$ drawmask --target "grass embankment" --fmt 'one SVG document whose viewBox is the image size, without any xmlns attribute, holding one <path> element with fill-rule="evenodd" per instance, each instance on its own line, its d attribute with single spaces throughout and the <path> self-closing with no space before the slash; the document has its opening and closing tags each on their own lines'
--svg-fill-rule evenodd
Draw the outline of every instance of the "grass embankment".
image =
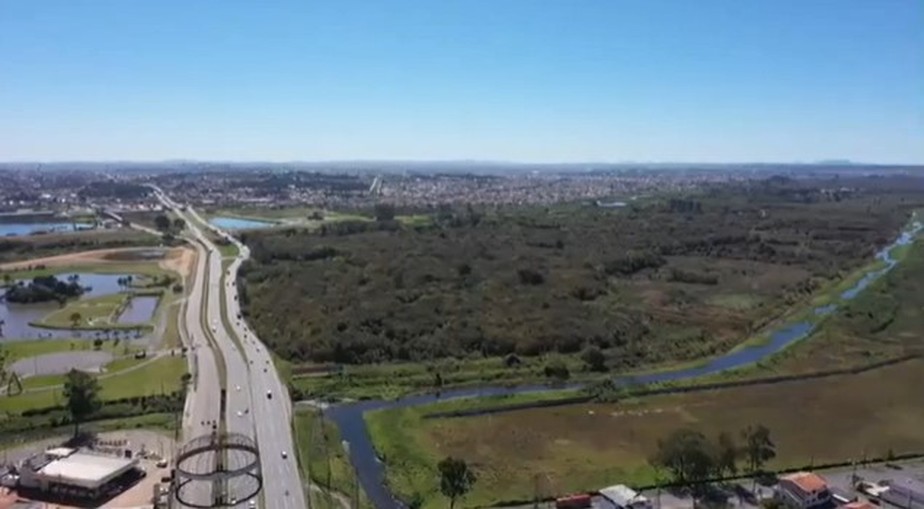
<svg viewBox="0 0 924 509">
<path fill-rule="evenodd" d="M 146 429 L 166 431 L 176 430 L 176 415 L 169 413 L 152 413 L 143 415 L 112 419 L 105 419 L 82 424 L 81 431 L 100 433 L 104 432 L 129 429 Z M 58 436 L 70 436 L 73 432 L 73 424 L 63 426 L 45 427 L 36 427 L 35 429 L 0 435 L 0 450 L 30 442 Z"/>
<path fill-rule="evenodd" d="M 65 375 L 41 375 L 26 378 L 22 380 L 24 390 L 36 389 L 46 387 L 51 387 L 63 385 L 65 381 Z M 105 365 L 103 374 L 110 375 L 114 375 L 143 363 L 149 359 L 139 359 L 132 355 L 116 359 L 110 362 Z"/>
<path fill-rule="evenodd" d="M 2 273 L 8 273 L 14 279 L 30 279 L 40 276 L 80 273 L 117 274 L 129 274 L 145 276 L 151 278 L 165 276 L 168 272 L 160 268 L 156 263 L 142 262 L 103 261 L 92 263 L 82 263 L 73 265 L 49 266 L 42 268 L 38 268 L 18 270 L 6 270 Z"/>
<path fill-rule="evenodd" d="M 165 394 L 180 390 L 182 385 L 181 378 L 186 371 L 186 359 L 179 356 L 148 360 L 144 366 L 124 372 L 98 378 L 101 388 L 100 396 L 103 401 L 109 401 L 132 397 Z M 63 388 L 56 387 L 44 390 L 0 397 L 0 413 L 5 412 L 19 414 L 26 410 L 60 405 L 64 403 Z M 120 363 L 124 369 L 134 367 Z"/>
<path fill-rule="evenodd" d="M 120 315 L 131 303 L 129 299 L 137 297 L 158 297 L 158 308 L 164 292 L 152 289 L 129 292 L 123 292 L 91 298 L 74 300 L 69 302 L 65 306 L 50 313 L 38 321 L 30 325 L 41 327 L 60 329 L 90 330 L 109 329 L 149 329 L 153 328 L 151 321 L 136 323 L 122 323 L 118 321 Z M 158 315 L 156 308 L 151 318 Z"/>
<path fill-rule="evenodd" d="M 393 399 L 410 393 L 482 385 L 515 385 L 531 382 L 535 383 L 554 382 L 544 376 L 544 369 L 550 362 L 557 361 L 563 362 L 571 374 L 571 380 L 594 380 L 608 375 L 587 371 L 582 361 L 575 356 L 551 355 L 547 356 L 517 358 L 518 365 L 508 366 L 502 356 L 483 359 L 448 360 L 429 363 L 406 363 L 348 366 L 344 366 L 336 373 L 310 373 L 311 366 L 293 366 L 292 384 L 304 398 Z M 437 382 L 437 372 L 441 381 Z"/>
<path fill-rule="evenodd" d="M 359 492 L 359 507 L 373 507 L 358 484 L 356 477 L 337 427 L 331 422 L 323 418 L 319 410 L 311 409 L 301 409 L 296 412 L 294 425 L 302 474 L 314 484 L 323 489 L 326 493 L 318 495 L 322 503 L 338 509 L 341 507 L 333 497 L 337 495 L 347 498 L 352 502 Z M 327 491 L 335 492 L 328 497 Z"/>
<path fill-rule="evenodd" d="M 218 242 L 217 247 L 223 258 L 233 258 L 239 255 L 239 250 L 236 244 L 232 243 L 227 243 L 223 244 Z"/>
<path fill-rule="evenodd" d="M 37 340 L 5 342 L 2 347 L 7 356 L 7 364 L 19 360 L 57 352 L 96 350 L 92 342 L 84 339 L 50 339 L 46 340 Z M 100 347 L 102 351 L 118 352 L 124 349 L 125 344 L 117 344 L 113 341 L 104 341 Z"/>
<path fill-rule="evenodd" d="M 419 492 L 425 499 L 425 507 L 438 507 L 446 502 L 438 493 L 437 462 L 449 454 L 473 463 L 479 478 L 472 493 L 462 503 L 463 507 L 485 506 L 505 500 L 528 500 L 533 497 L 537 477 L 544 496 L 593 489 L 617 483 L 642 484 L 654 482 L 654 474 L 646 460 L 656 449 L 658 441 L 680 426 L 689 426 L 712 436 L 723 430 L 736 434 L 749 424 L 761 423 L 769 427 L 779 455 L 769 467 L 776 468 L 842 460 L 924 450 L 924 429 L 919 424 L 924 417 L 918 389 L 924 381 L 924 361 L 912 361 L 863 374 L 810 381 L 633 399 L 614 404 L 585 404 L 547 409 L 522 410 L 486 416 L 443 419 L 423 419 L 438 406 L 374 412 L 365 416 L 377 451 L 387 464 L 387 478 L 391 487 L 404 498 Z"/>
</svg>

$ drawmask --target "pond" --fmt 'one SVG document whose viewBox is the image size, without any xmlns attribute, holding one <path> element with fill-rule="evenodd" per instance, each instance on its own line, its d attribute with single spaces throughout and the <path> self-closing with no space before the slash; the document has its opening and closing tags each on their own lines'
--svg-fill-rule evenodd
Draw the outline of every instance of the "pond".
<svg viewBox="0 0 924 509">
<path fill-rule="evenodd" d="M 130 300 L 116 321 L 121 324 L 142 324 L 150 321 L 153 317 L 159 303 L 160 297 L 156 296 L 136 296 Z"/>
<path fill-rule="evenodd" d="M 60 232 L 67 232 L 93 228 L 92 225 L 78 223 L 60 222 L 36 222 L 34 223 L 0 223 L 0 236 L 21 236 L 41 233 Z"/>
<path fill-rule="evenodd" d="M 235 230 L 254 229 L 265 228 L 273 226 L 275 223 L 268 221 L 263 221 L 231 217 L 215 217 L 210 220 L 211 224 L 224 230 Z"/>
<path fill-rule="evenodd" d="M 49 329 L 31 326 L 30 322 L 41 320 L 44 316 L 60 307 L 58 303 L 54 302 L 35 304 L 23 304 L 9 303 L 4 300 L 0 300 L 0 321 L 2 321 L 2 341 L 47 338 L 65 338 L 85 336 L 89 338 L 93 333 L 89 331 L 84 331 L 80 333 L 69 330 Z M 83 286 L 91 288 L 79 298 L 90 298 L 113 294 L 122 290 L 117 281 L 126 275 L 112 274 L 77 273 L 79 283 Z M 56 276 L 60 279 L 65 279 L 73 273 L 63 273 Z"/>
<path fill-rule="evenodd" d="M 522 393 L 532 393 L 553 390 L 547 385 L 535 384 L 526 386 L 506 387 L 495 386 L 457 389 L 444 391 L 440 394 L 418 394 L 395 400 L 370 400 L 337 405 L 327 409 L 326 414 L 338 427 L 344 442 L 349 444 L 350 458 L 362 486 L 375 507 L 379 509 L 404 508 L 404 504 L 397 499 L 384 483 L 384 467 L 376 454 L 363 417 L 364 412 L 376 410 L 404 408 L 464 397 L 481 397 Z M 769 357 L 790 345 L 810 335 L 818 323 L 810 319 L 785 325 L 771 332 L 766 343 L 737 348 L 725 354 L 708 360 L 698 366 L 638 375 L 615 377 L 615 383 L 636 385 L 685 380 L 701 377 L 748 365 Z M 844 300 L 851 300 L 877 279 L 893 268 L 898 262 L 891 257 L 891 252 L 896 247 L 909 244 L 922 228 L 921 222 L 914 222 L 909 230 L 903 233 L 892 243 L 877 253 L 876 258 L 886 263 L 884 268 L 868 272 L 851 288 L 839 295 Z M 811 309 L 810 317 L 821 317 L 834 312 L 838 307 L 837 302 Z M 571 384 L 557 389 L 581 389 L 581 384 Z"/>
</svg>

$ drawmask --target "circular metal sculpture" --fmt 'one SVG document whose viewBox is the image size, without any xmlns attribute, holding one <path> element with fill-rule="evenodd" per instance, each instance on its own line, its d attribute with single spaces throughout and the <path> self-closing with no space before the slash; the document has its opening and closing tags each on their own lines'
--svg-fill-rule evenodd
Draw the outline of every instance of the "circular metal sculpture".
<svg viewBox="0 0 924 509">
<path fill-rule="evenodd" d="M 247 436 L 235 433 L 227 434 L 212 434 L 194 438 L 183 445 L 177 453 L 174 486 L 176 499 L 185 506 L 196 508 L 210 508 L 231 506 L 245 502 L 258 494 L 262 486 L 262 476 L 260 470 L 259 453 L 254 441 Z"/>
</svg>

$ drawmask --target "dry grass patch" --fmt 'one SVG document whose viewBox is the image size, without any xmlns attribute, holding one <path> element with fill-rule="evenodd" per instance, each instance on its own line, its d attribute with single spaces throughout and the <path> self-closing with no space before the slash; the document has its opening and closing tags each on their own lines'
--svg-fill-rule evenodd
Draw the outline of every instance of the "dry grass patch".
<svg viewBox="0 0 924 509">
<path fill-rule="evenodd" d="M 642 484 L 654 480 L 646 460 L 655 450 L 657 441 L 683 425 L 714 435 L 723 430 L 736 433 L 749 424 L 761 423 L 769 427 L 779 455 L 772 467 L 794 466 L 872 456 L 924 450 L 924 406 L 919 387 L 924 386 L 924 361 L 917 360 L 853 376 L 677 395 L 651 397 L 614 404 L 590 404 L 544 409 L 525 410 L 489 416 L 424 420 L 425 408 L 379 412 L 367 416 L 375 445 L 388 464 L 388 481 L 404 497 L 418 491 L 426 495 L 428 507 L 441 503 L 437 490 L 435 464 L 446 455 L 460 456 L 473 463 L 480 477 L 473 493 L 463 502 L 466 507 L 506 500 L 530 500 L 538 477 L 548 494 L 594 489 L 614 483 Z"/>
</svg>

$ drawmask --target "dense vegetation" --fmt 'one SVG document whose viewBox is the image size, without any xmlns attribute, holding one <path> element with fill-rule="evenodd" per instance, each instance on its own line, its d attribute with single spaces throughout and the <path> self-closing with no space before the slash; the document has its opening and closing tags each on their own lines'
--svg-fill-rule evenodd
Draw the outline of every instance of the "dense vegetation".
<svg viewBox="0 0 924 509">
<path fill-rule="evenodd" d="M 485 210 L 440 208 L 430 226 L 404 227 L 382 215 L 379 221 L 359 223 L 342 222 L 316 232 L 288 229 L 248 233 L 244 239 L 252 249 L 253 260 L 244 267 L 243 305 L 260 334 L 283 356 L 293 360 L 350 363 L 431 359 L 449 356 L 535 355 L 550 352 L 577 353 L 592 345 L 605 353 L 604 367 L 629 367 L 661 361 L 697 358 L 723 351 L 829 282 L 862 265 L 907 222 L 911 209 L 921 205 L 920 180 L 900 178 L 833 179 L 823 182 L 776 177 L 770 180 L 711 187 L 693 195 L 638 202 L 620 210 L 573 204 L 550 207 L 513 207 Z"/>
<path fill-rule="evenodd" d="M 53 301 L 63 302 L 70 298 L 79 296 L 86 290 L 79 283 L 76 275 L 68 277 L 67 281 L 63 281 L 52 275 L 34 277 L 32 281 L 27 284 L 23 282 L 8 287 L 4 294 L 4 299 L 9 302 L 20 303 L 33 303 Z"/>
</svg>

